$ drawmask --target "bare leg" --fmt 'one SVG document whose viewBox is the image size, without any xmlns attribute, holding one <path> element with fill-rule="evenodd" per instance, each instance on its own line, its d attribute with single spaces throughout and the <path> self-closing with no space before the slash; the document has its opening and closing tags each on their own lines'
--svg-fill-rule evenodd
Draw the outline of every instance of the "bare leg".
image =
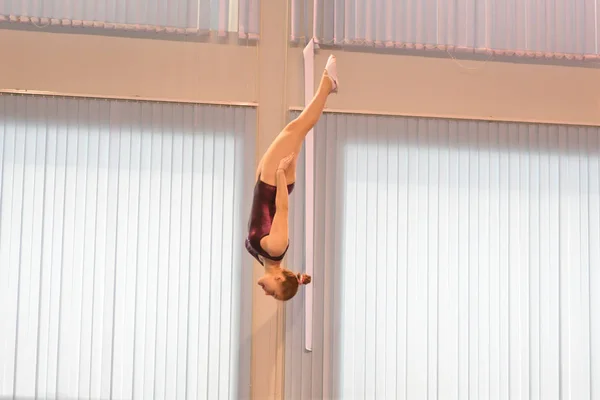
<svg viewBox="0 0 600 400">
<path fill-rule="evenodd" d="M 336 87 L 337 78 L 335 68 L 335 57 L 330 57 L 327 65 L 328 69 L 324 70 L 318 90 L 311 102 L 302 112 L 298 117 L 287 125 L 275 139 L 266 152 L 261 160 L 260 179 L 267 184 L 276 185 L 276 170 L 280 161 L 291 153 L 295 153 L 296 157 L 300 151 L 305 137 L 318 121 L 325 107 L 326 102 L 329 95 Z M 286 180 L 288 184 L 295 182 L 297 157 L 286 171 Z M 332 71 L 331 75 L 328 71 Z"/>
</svg>

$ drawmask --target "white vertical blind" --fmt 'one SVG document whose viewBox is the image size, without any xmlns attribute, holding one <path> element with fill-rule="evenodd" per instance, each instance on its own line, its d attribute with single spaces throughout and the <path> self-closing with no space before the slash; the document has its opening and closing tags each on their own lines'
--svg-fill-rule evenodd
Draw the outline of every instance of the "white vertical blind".
<svg viewBox="0 0 600 400">
<path fill-rule="evenodd" d="M 288 304 L 286 398 L 385 398 L 410 399 L 419 398 L 460 399 L 475 398 L 592 399 L 600 389 L 600 306 L 600 129 L 594 128 L 392 117 L 325 114 L 315 129 L 317 156 L 314 331 L 314 353 L 303 353 L 301 341 L 302 324 L 301 301 Z M 294 263 L 301 263 L 295 252 L 302 243 L 294 243 L 290 253 Z"/>
<path fill-rule="evenodd" d="M 257 39 L 259 34 L 259 0 L 124 0 L 108 2 L 104 1 L 87 1 L 79 0 L 71 1 L 47 0 L 42 1 L 32 0 L 5 0 L 0 3 L 0 22 L 30 23 L 45 26 L 53 25 L 60 26 L 90 27 L 125 30 L 179 33 L 201 33 L 213 31 L 221 35 L 231 32 L 237 32 L 241 37 Z"/>
<path fill-rule="evenodd" d="M 251 268 L 240 251 L 248 208 L 243 200 L 253 176 L 251 169 L 255 124 L 255 111 L 247 108 L 2 95 L 0 105 L 0 397 L 21 398 L 138 398 L 236 399 L 245 397 L 249 374 L 248 321 Z"/>
<path fill-rule="evenodd" d="M 372 46 L 417 49 L 432 48 L 537 57 L 578 58 L 598 58 L 598 8 L 595 0 L 552 0 L 530 1 L 500 0 L 330 0 L 292 0 L 292 40 L 308 39 L 313 38 L 321 44 Z"/>
<path fill-rule="evenodd" d="M 315 212 L 314 227 L 314 267 L 311 285 L 313 285 L 313 309 L 312 352 L 305 351 L 304 324 L 305 312 L 304 291 L 302 287 L 294 299 L 286 303 L 286 360 L 284 381 L 285 385 L 285 400 L 321 399 L 341 398 L 332 395 L 339 368 L 339 353 L 338 349 L 339 325 L 341 319 L 339 299 L 334 294 L 340 291 L 339 268 L 341 238 L 337 233 L 342 220 L 343 202 L 341 197 L 344 173 L 339 162 L 339 146 L 342 142 L 338 132 L 346 131 L 344 125 L 336 126 L 336 119 L 324 116 L 315 131 L 315 191 L 314 208 Z M 304 148 L 299 157 L 297 183 L 290 199 L 290 249 L 286 258 L 287 266 L 297 272 L 304 272 L 304 248 L 304 226 L 305 218 L 304 209 L 305 179 L 304 162 Z M 291 117 L 296 118 L 298 113 L 293 112 Z"/>
</svg>

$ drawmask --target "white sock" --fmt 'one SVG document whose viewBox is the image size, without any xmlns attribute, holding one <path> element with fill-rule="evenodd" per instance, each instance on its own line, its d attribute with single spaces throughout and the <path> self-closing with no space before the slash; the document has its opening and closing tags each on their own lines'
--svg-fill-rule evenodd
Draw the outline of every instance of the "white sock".
<svg viewBox="0 0 600 400">
<path fill-rule="evenodd" d="M 336 58 L 334 55 L 330 55 L 327 62 L 325 69 L 326 69 L 328 75 L 332 82 L 332 93 L 337 93 L 338 89 L 338 82 L 337 69 Z"/>
</svg>

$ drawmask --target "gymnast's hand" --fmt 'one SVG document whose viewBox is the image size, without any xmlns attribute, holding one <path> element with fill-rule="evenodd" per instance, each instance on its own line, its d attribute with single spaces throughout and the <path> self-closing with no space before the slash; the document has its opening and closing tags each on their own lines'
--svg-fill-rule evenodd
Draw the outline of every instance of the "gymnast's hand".
<svg viewBox="0 0 600 400">
<path fill-rule="evenodd" d="M 291 153 L 291 154 L 281 160 L 278 167 L 278 170 L 282 170 L 285 171 L 288 169 L 295 157 L 295 153 Z"/>
</svg>

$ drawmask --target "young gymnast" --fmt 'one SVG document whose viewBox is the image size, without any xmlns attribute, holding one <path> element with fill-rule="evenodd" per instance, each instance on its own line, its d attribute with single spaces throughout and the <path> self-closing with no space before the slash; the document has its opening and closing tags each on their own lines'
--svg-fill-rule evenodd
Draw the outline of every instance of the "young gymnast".
<svg viewBox="0 0 600 400">
<path fill-rule="evenodd" d="M 329 93 L 337 93 L 338 85 L 336 62 L 335 56 L 331 55 L 328 60 L 317 92 L 311 102 L 296 119 L 288 124 L 277 136 L 260 161 L 256 173 L 256 181 L 252 207 L 248 225 L 249 232 L 245 244 L 247 251 L 265 267 L 265 274 L 257 281 L 266 294 L 279 300 L 286 301 L 294 297 L 298 290 L 299 285 L 311 283 L 311 276 L 304 274 L 296 274 L 280 265 L 289 247 L 288 226 L 288 196 L 293 190 L 296 177 L 297 158 L 306 135 L 314 126 L 322 115 Z"/>
</svg>

